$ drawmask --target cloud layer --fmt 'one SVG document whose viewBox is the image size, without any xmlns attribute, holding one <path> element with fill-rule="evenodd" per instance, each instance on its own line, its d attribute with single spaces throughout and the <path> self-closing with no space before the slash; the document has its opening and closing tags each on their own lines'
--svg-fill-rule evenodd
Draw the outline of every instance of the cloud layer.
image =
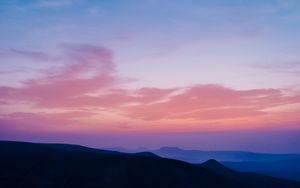
<svg viewBox="0 0 300 188">
<path fill-rule="evenodd" d="M 299 114 L 300 110 L 300 93 L 296 90 L 288 92 L 281 89 L 263 88 L 259 89 L 239 90 L 213 84 L 201 84 L 183 87 L 165 88 L 149 87 L 130 89 L 127 85 L 130 79 L 120 77 L 117 72 L 112 51 L 104 47 L 83 44 L 77 45 L 63 45 L 63 55 L 57 59 L 41 52 L 31 52 L 14 49 L 13 53 L 26 58 L 31 57 L 46 61 L 59 59 L 63 61 L 61 65 L 42 72 L 44 76 L 34 79 L 24 80 L 22 87 L 0 87 L 0 105 L 1 129 L 10 130 L 21 129 L 19 130 L 34 131 L 44 130 L 51 131 L 87 131 L 96 130 L 101 131 L 124 130 L 124 128 L 132 130 L 151 130 L 155 131 L 166 130 L 188 130 L 241 129 L 247 129 L 256 127 L 265 128 L 283 128 L 282 125 L 291 128 L 300 122 Z"/>
</svg>

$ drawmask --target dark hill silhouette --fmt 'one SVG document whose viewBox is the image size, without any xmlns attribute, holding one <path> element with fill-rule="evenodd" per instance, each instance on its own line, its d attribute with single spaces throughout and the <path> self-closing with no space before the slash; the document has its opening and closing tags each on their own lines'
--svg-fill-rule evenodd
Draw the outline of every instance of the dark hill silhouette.
<svg viewBox="0 0 300 188">
<path fill-rule="evenodd" d="M 216 168 L 211 168 L 208 166 L 216 166 L 217 162 L 212 162 L 216 165 L 195 165 L 180 161 L 162 158 L 150 153 L 127 154 L 109 151 L 93 149 L 81 146 L 61 144 L 43 144 L 0 141 L 0 187 L 10 188 L 21 187 L 36 188 L 34 187 L 53 188 L 70 187 L 75 188 L 79 187 L 132 188 L 164 188 L 168 187 L 177 188 L 191 188 L 202 187 L 215 188 L 219 187 L 242 188 L 262 187 L 283 188 L 300 188 L 300 183 L 297 182 L 257 175 L 254 176 L 245 174 L 242 177 L 234 174 L 230 177 L 221 172 Z M 209 160 L 206 164 L 212 164 Z M 257 182 L 252 183 L 248 181 Z"/>
</svg>

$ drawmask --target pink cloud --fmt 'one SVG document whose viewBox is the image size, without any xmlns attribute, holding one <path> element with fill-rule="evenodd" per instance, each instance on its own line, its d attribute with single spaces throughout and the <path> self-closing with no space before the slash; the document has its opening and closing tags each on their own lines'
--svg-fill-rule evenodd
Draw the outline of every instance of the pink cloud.
<svg viewBox="0 0 300 188">
<path fill-rule="evenodd" d="M 215 119 L 226 119 L 246 117 L 251 117 L 262 116 L 268 114 L 263 109 L 289 104 L 300 103 L 299 94 L 295 96 L 284 96 L 280 90 L 272 89 L 235 90 L 216 85 L 197 85 L 186 89 L 183 93 L 169 97 L 167 101 L 146 105 L 139 105 L 131 107 L 127 109 L 130 116 L 147 120 L 174 119 L 194 119 L 198 120 Z"/>
<path fill-rule="evenodd" d="M 75 108 L 86 107 L 101 107 L 113 109 L 120 108 L 125 105 L 135 104 L 138 105 L 147 105 L 145 104 L 156 102 L 163 99 L 173 92 L 177 90 L 173 88 L 171 89 L 149 88 L 143 88 L 135 90 L 117 90 L 119 91 L 113 90 L 105 90 L 105 94 L 98 94 L 93 96 L 85 95 L 77 96 L 66 98 L 56 98 L 52 101 L 44 101 L 43 103 L 39 103 L 39 105 L 44 107 L 59 108 L 72 108 L 77 107 Z"/>
<path fill-rule="evenodd" d="M 68 114 L 69 113 L 58 113 L 60 114 L 54 113 L 50 114 L 46 113 L 40 113 L 20 112 L 10 114 L 4 115 L 3 114 L 0 120 L 0 128 L 2 131 L 11 132 L 24 132 L 28 133 L 33 132 L 39 133 L 37 132 L 53 132 L 62 131 L 66 130 L 67 127 L 73 127 L 73 128 L 81 124 L 80 122 L 72 119 Z M 64 117 L 62 116 L 65 115 Z"/>
</svg>

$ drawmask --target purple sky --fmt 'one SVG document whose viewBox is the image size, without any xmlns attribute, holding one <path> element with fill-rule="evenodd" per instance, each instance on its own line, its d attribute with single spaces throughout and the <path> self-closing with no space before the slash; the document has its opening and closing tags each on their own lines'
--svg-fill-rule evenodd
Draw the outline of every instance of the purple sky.
<svg viewBox="0 0 300 188">
<path fill-rule="evenodd" d="M 190 0 L 184 1 L 148 0 L 104 1 L 64 0 L 12 0 L 0 2 L 0 139 L 33 141 L 38 142 L 56 142 L 75 143 L 98 147 L 122 146 L 131 148 L 140 147 L 156 148 L 162 146 L 179 146 L 185 148 L 233 150 L 245 150 L 267 152 L 299 152 L 300 110 L 300 36 L 300 2 L 296 0 L 255 0 L 251 1 L 239 0 Z"/>
</svg>

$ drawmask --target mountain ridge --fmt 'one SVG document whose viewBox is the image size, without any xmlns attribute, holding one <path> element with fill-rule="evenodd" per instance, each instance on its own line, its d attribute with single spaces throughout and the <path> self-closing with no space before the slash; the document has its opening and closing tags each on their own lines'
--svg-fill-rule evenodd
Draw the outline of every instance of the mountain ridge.
<svg viewBox="0 0 300 188">
<path fill-rule="evenodd" d="M 239 180 L 240 176 L 228 177 L 213 169 L 204 166 L 187 163 L 182 161 L 158 157 L 150 153 L 128 154 L 117 152 L 106 151 L 71 145 L 48 144 L 13 142 L 4 142 L 0 141 L 0 187 L 42 187 L 46 188 L 59 187 L 102 187 L 115 188 L 119 187 L 128 188 L 148 187 L 163 188 L 167 187 L 180 188 L 209 187 L 213 188 L 221 187 L 240 188 L 244 187 L 249 188 L 264 187 L 268 184 L 275 188 L 300 188 L 300 182 L 298 182 L 263 176 L 266 182 L 253 181 L 262 176 L 246 179 L 249 177 Z M 255 183 L 248 183 L 249 179 Z M 215 164 L 220 164 L 215 161 Z"/>
</svg>

